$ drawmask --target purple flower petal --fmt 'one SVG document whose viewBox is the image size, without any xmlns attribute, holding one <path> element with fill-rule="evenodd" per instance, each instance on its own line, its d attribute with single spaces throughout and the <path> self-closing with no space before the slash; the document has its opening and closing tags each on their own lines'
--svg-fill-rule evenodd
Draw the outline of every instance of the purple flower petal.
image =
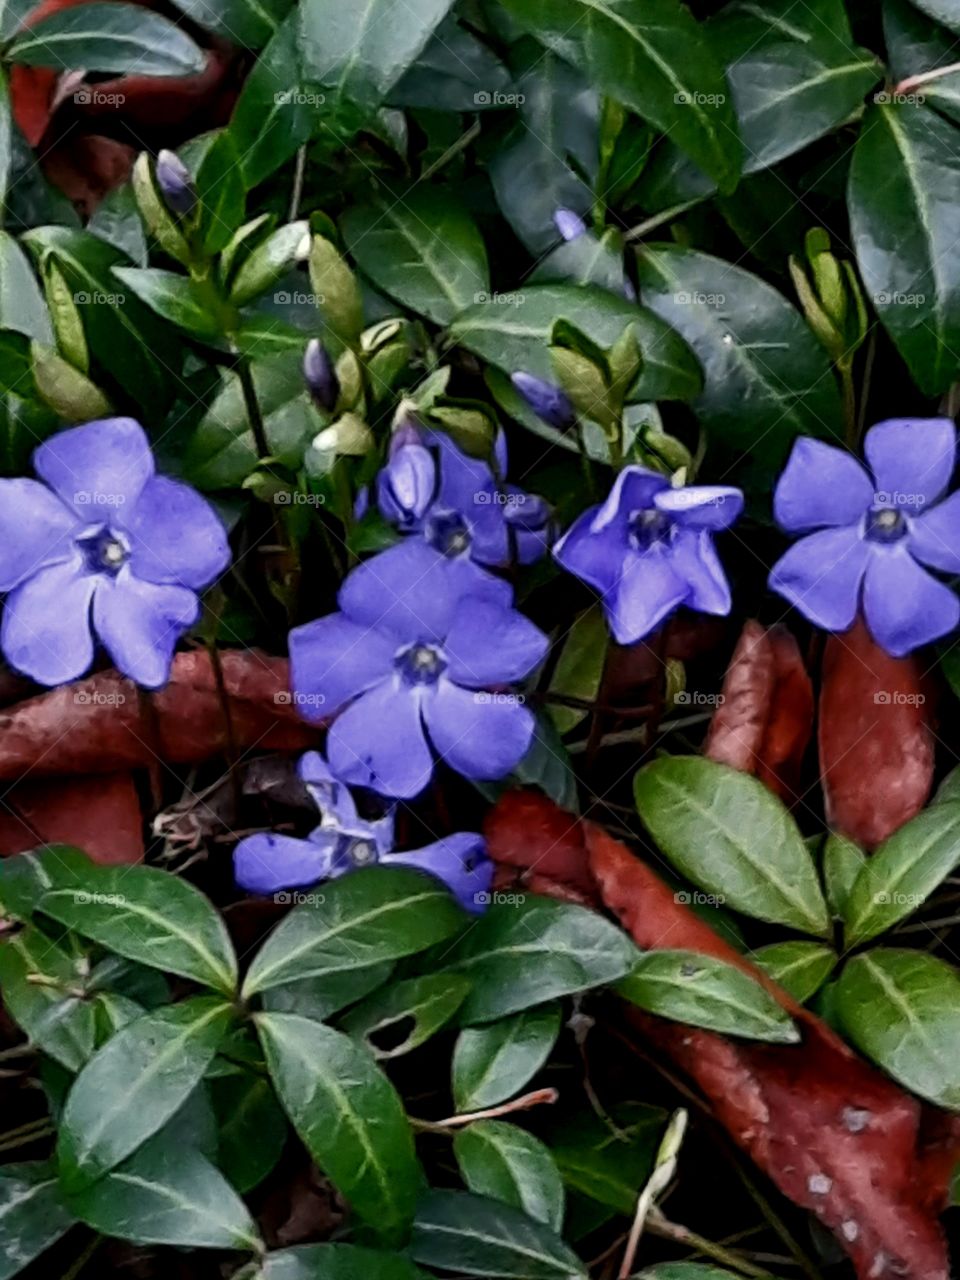
<svg viewBox="0 0 960 1280">
<path fill-rule="evenodd" d="M 555 210 L 553 217 L 554 225 L 564 241 L 571 241 L 586 233 L 587 229 L 585 221 L 574 211 L 563 206 Z"/>
<path fill-rule="evenodd" d="M 8 597 L 4 607 L 0 645 L 9 664 L 40 683 L 52 686 L 72 681 L 86 672 L 93 661 L 94 647 L 90 618 L 91 603 L 98 577 L 84 572 L 82 557 L 77 553 L 69 561 L 44 568 L 17 587 Z"/>
<path fill-rule="evenodd" d="M 512 599 L 512 591 L 508 583 L 489 574 L 465 557 L 445 557 L 418 538 L 410 538 L 365 561 L 352 571 L 343 584 L 339 596 L 340 608 L 355 622 L 392 633 L 402 642 L 444 638 L 457 601 L 466 592 L 509 605 Z"/>
<path fill-rule="evenodd" d="M 728 486 L 692 486 L 676 489 L 672 488 L 664 489 L 656 493 L 653 500 L 657 509 L 669 515 L 675 523 L 685 528 L 719 530 L 728 528 L 741 514 L 744 503 L 743 494 L 739 489 Z"/>
<path fill-rule="evenodd" d="M 493 863 L 486 855 L 486 845 L 482 836 L 475 833 L 456 833 L 417 850 L 389 854 L 382 860 L 384 864 L 412 867 L 425 872 L 441 880 L 467 911 L 476 914 L 482 912 L 488 900 L 495 868 Z"/>
<path fill-rule="evenodd" d="M 140 580 L 126 567 L 115 577 L 99 574 L 93 600 L 93 622 L 95 631 L 118 669 L 125 675 L 147 688 L 158 688 L 168 681 L 173 652 L 180 637 L 196 621 L 200 611 L 199 601 L 194 591 L 175 585 L 160 585 Z"/>
<path fill-rule="evenodd" d="M 455 683 L 474 688 L 515 683 L 528 674 L 542 659 L 549 645 L 547 636 L 518 611 L 471 597 L 464 597 L 457 607 L 443 647 L 449 663 L 447 674 Z"/>
<path fill-rule="evenodd" d="M 225 528 L 211 505 L 189 486 L 163 476 L 154 476 L 146 482 L 133 510 L 119 509 L 116 522 L 129 534 L 131 553 L 130 565 L 136 576 L 154 583 L 174 583 L 199 591 L 211 583 L 230 564 L 230 551 Z"/>
<path fill-rule="evenodd" d="M 423 709 L 430 739 L 438 752 L 452 768 L 473 780 L 496 780 L 509 774 L 522 759 L 529 748 L 534 732 L 534 717 L 513 695 L 475 692 L 462 688 L 443 678 L 438 685 L 434 696 L 424 700 Z"/>
<path fill-rule="evenodd" d="M 435 507 L 440 511 L 452 511 L 464 516 L 471 535 L 470 556 L 483 564 L 502 565 L 507 561 L 509 549 L 503 505 L 496 480 L 488 462 L 465 455 L 447 435 L 438 432 L 432 437 L 439 451 L 440 463 L 440 479 Z"/>
<path fill-rule="evenodd" d="M 352 621 L 343 614 L 334 613 L 295 628 L 289 634 L 290 680 L 299 712 L 305 720 L 318 721 L 328 718 L 342 706 L 387 677 L 392 670 L 398 644 L 392 637 Z"/>
<path fill-rule="evenodd" d="M 960 573 L 960 492 L 956 492 L 911 520 L 907 544 L 911 554 L 928 566 L 952 573 Z"/>
<path fill-rule="evenodd" d="M 627 531 L 625 522 L 607 523 L 600 531 L 593 528 L 602 508 L 598 506 L 589 509 L 576 519 L 553 548 L 553 557 L 566 571 L 585 582 L 603 595 L 613 590 L 619 579 L 623 560 L 627 550 Z"/>
<path fill-rule="evenodd" d="M 74 536 L 82 526 L 77 518 L 49 488 L 35 480 L 19 478 L 0 480 L 0 591 L 7 592 L 45 566 L 71 558 L 74 553 Z"/>
<path fill-rule="evenodd" d="M 363 695 L 338 717 L 330 731 L 327 744 L 328 758 L 335 773 L 347 783 L 372 789 L 383 795 L 407 799 L 419 794 L 429 782 L 433 769 L 433 761 L 425 738 L 421 715 L 421 696 L 419 690 L 397 685 L 393 680 L 386 680 Z"/>
<path fill-rule="evenodd" d="M 853 526 L 819 531 L 801 539 L 784 554 L 771 571 L 768 585 L 794 605 L 814 624 L 826 630 L 842 632 L 851 626 L 857 614 L 861 584 L 872 549 Z"/>
<path fill-rule="evenodd" d="M 356 807 L 348 787 L 335 776 L 328 763 L 319 752 L 311 751 L 302 755 L 297 765 L 297 771 L 322 817 L 324 826 L 350 826 L 358 820 Z"/>
<path fill-rule="evenodd" d="M 866 569 L 863 597 L 864 616 L 872 636 L 883 649 L 893 657 L 900 657 L 954 630 L 960 620 L 960 603 L 956 594 L 915 562 L 903 543 L 890 547 L 875 547 Z"/>
<path fill-rule="evenodd" d="M 795 443 L 786 466 L 777 483 L 774 495 L 774 515 L 780 527 L 789 532 L 805 532 L 818 528 L 851 525 L 858 522 L 874 500 L 874 484 L 860 463 L 848 452 L 809 437 L 799 437 Z"/>
<path fill-rule="evenodd" d="M 689 607 L 705 613 L 723 616 L 729 614 L 731 607 L 730 588 L 709 531 L 680 530 L 675 537 L 670 552 L 672 569 L 688 583 L 689 591 L 684 603 Z"/>
<path fill-rule="evenodd" d="M 403 529 L 417 528 L 434 498 L 437 483 L 436 466 L 431 452 L 421 443 L 409 443 L 401 446 L 393 452 L 387 466 L 380 471 L 377 478 L 377 497 L 380 510 L 383 516 Z"/>
<path fill-rule="evenodd" d="M 96 421 L 60 432 L 48 439 L 34 452 L 33 461 L 36 472 L 80 518 L 91 523 L 104 522 L 114 513 L 133 510 L 147 482 L 154 475 L 154 462 L 147 436 L 134 419 L 119 417 Z"/>
<path fill-rule="evenodd" d="M 604 596 L 604 608 L 613 638 L 620 644 L 633 644 L 647 636 L 674 610 L 685 600 L 690 590 L 688 582 L 673 568 L 671 552 L 655 547 L 643 554 L 632 553 L 624 563 L 620 578 L 612 592 Z"/>
<path fill-rule="evenodd" d="M 884 421 L 870 428 L 865 437 L 864 450 L 876 483 L 876 505 L 916 509 L 933 502 L 945 491 L 954 469 L 956 450 L 956 430 L 952 420 L 945 418 L 925 419 L 893 419 Z"/>
<path fill-rule="evenodd" d="M 272 833 L 264 832 L 247 837 L 239 842 L 233 853 L 235 880 L 242 889 L 256 894 L 269 895 L 284 889 L 311 885 L 329 876 L 332 866 L 333 856 L 339 837 L 335 834 L 304 840 Z"/>
</svg>

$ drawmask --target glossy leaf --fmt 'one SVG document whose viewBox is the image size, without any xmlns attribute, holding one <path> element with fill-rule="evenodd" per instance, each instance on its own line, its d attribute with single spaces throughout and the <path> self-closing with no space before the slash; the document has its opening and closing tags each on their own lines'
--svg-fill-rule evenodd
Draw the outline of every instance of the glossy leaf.
<svg viewBox="0 0 960 1280">
<path fill-rule="evenodd" d="M 589 1110 L 564 1123 L 550 1134 L 550 1148 L 568 1188 L 625 1216 L 633 1215 L 639 1193 L 651 1173 L 667 1117 L 661 1109 L 638 1103 L 630 1103 L 617 1107 L 608 1121 Z"/>
<path fill-rule="evenodd" d="M 521 897 L 517 903 L 495 903 L 450 952 L 444 961 L 447 969 L 468 975 L 473 984 L 459 1016 L 464 1023 L 489 1022 L 552 999 L 616 981 L 630 971 L 636 958 L 636 949 L 623 932 L 598 914 L 580 906 L 538 897 Z"/>
<path fill-rule="evenodd" d="M 304 903 L 294 909 L 269 937 L 251 964 L 244 987 L 245 997 L 294 980 L 338 974 L 415 953 L 454 934 L 463 925 L 464 916 L 438 881 L 405 869 L 373 868 L 363 870 L 325 886 L 322 904 Z"/>
<path fill-rule="evenodd" d="M 597 698 L 608 648 L 608 632 L 601 607 L 594 605 L 577 616 L 572 623 L 555 667 L 550 687 L 552 693 L 587 701 Z M 586 709 L 571 708 L 560 704 L 550 704 L 549 713 L 558 731 L 562 734 L 569 732 L 588 714 Z"/>
<path fill-rule="evenodd" d="M 78 1072 L 93 1052 L 95 1041 L 95 1018 L 93 1005 L 84 998 L 84 977 L 86 958 L 72 954 L 35 928 L 27 927 L 0 944 L 0 986 L 6 1011 L 32 1042 L 71 1072 Z"/>
<path fill-rule="evenodd" d="M 27 256 L 17 241 L 9 232 L 0 231 L 0 327 L 17 331 L 47 345 L 53 345 L 53 332 L 44 296 Z"/>
<path fill-rule="evenodd" d="M 548 1147 L 540 1140 L 514 1124 L 488 1120 L 474 1123 L 457 1132 L 454 1141 L 454 1153 L 466 1186 L 474 1193 L 502 1201 L 521 1210 L 534 1220 L 545 1223 L 558 1233 L 562 1230 L 564 1207 L 564 1188 L 559 1172 Z"/>
<path fill-rule="evenodd" d="M 297 32 L 299 9 L 295 8 L 283 22 L 255 63 L 244 83 L 229 127 L 237 145 L 245 184 L 248 189 L 261 183 L 284 164 L 311 136 L 317 111 L 316 96 L 305 89 L 301 71 Z"/>
<path fill-rule="evenodd" d="M 198 232 L 207 253 L 215 253 L 225 248 L 244 221 L 246 193 L 243 177 L 242 155 L 235 139 L 229 130 L 225 129 L 217 133 L 205 150 L 196 169 L 195 182 L 200 205 Z"/>
<path fill-rule="evenodd" d="M 223 335 L 223 325 L 212 301 L 196 283 L 179 273 L 152 268 L 118 267 L 114 273 L 118 280 L 158 316 L 195 337 L 214 342 Z"/>
<path fill-rule="evenodd" d="M 699 757 L 663 757 L 638 771 L 633 783 L 639 814 L 661 849 L 683 875 L 727 905 L 746 914 L 824 936 L 830 932 L 830 922 L 811 857 L 788 810 L 762 783 L 743 773 Z"/>
<path fill-rule="evenodd" d="M 369 1248 L 343 1243 L 327 1243 L 302 1246 L 269 1252 L 256 1280 L 425 1280 L 424 1274 L 401 1254 L 381 1252 Z"/>
<path fill-rule="evenodd" d="M 511 81 L 508 70 L 488 46 L 456 21 L 452 13 L 441 23 L 416 60 L 389 92 L 391 105 L 441 111 L 470 111 L 497 108 L 510 91 Z"/>
<path fill-rule="evenodd" d="M 255 1187 L 270 1173 L 279 1160 L 288 1134 L 287 1122 L 271 1085 L 263 1076 L 244 1071 L 239 1071 L 211 1082 L 211 1096 L 219 1125 L 217 1163 L 232 1188 L 243 1195 Z"/>
<path fill-rule="evenodd" d="M 293 0 L 174 0 L 178 10 L 205 29 L 213 32 L 234 44 L 240 44 L 252 49 L 260 49 L 277 30 L 282 20 L 291 7 Z"/>
<path fill-rule="evenodd" d="M 843 919 L 851 889 L 866 861 L 866 856 L 857 844 L 839 833 L 830 832 L 823 845 L 823 875 L 826 897 L 832 916 Z"/>
<path fill-rule="evenodd" d="M 838 960 L 836 953 L 830 948 L 812 941 L 793 940 L 769 945 L 750 953 L 750 959 L 798 1002 L 805 1003 L 818 991 L 832 971 Z"/>
<path fill-rule="evenodd" d="M 854 1044 L 906 1088 L 940 1106 L 960 1111 L 960 976 L 952 966 L 920 951 L 878 949 L 854 957 L 846 966 L 836 987 L 835 1003 L 845 1031 Z"/>
<path fill-rule="evenodd" d="M 450 1021 L 464 1000 L 471 986 L 468 976 L 439 973 L 408 979 L 392 985 L 366 999 L 341 1020 L 341 1028 L 364 1045 L 377 1059 L 388 1059 L 406 1054 L 425 1042 Z"/>
<path fill-rule="evenodd" d="M 144 1015 L 118 1032 L 92 1057 L 77 1078 L 65 1105 L 58 1146 L 58 1157 L 63 1187 L 73 1195 L 111 1170 L 151 1137 L 180 1107 L 194 1089 L 217 1050 L 233 1015 L 230 1007 L 211 997 L 198 997 Z"/>
<path fill-rule="evenodd" d="M 797 1043 L 800 1036 L 789 1015 L 756 980 L 730 963 L 688 951 L 663 949 L 642 956 L 629 976 L 618 984 L 617 990 L 629 1001 L 650 1013 L 724 1034 L 777 1043 Z"/>
<path fill-rule="evenodd" d="M 295 980 L 272 987 L 263 993 L 263 1006 L 271 1011 L 296 1013 L 322 1022 L 342 1009 L 359 1001 L 386 983 L 394 968 L 392 961 L 382 963 L 334 974 L 326 974 L 300 981 Z"/>
<path fill-rule="evenodd" d="M 45 1161 L 0 1166 L 0 1280 L 10 1280 L 49 1247 L 73 1225 L 75 1218 L 65 1205 L 58 1183 L 55 1166 Z"/>
<path fill-rule="evenodd" d="M 957 60 L 955 36 L 921 11 L 925 5 L 913 6 L 905 0 L 883 0 L 883 25 L 889 63 L 894 77 L 898 81 L 914 75 L 953 67 Z M 960 121 L 960 70 L 954 70 L 925 82 L 920 91 L 924 102 L 955 121 Z M 960 11 L 951 0 L 944 0 L 940 8 L 951 8 L 960 16 Z"/>
<path fill-rule="evenodd" d="M 463 1028 L 457 1040 L 452 1059 L 452 1085 L 455 1104 L 459 1112 L 473 1111 L 495 1105 L 517 1095 L 546 1062 L 560 1032 L 562 1014 L 558 1004 L 537 1006 L 481 1026 Z"/>
<path fill-rule="evenodd" d="M 134 73 L 150 76 L 186 76 L 202 71 L 206 59 L 191 38 L 167 19 L 136 4 L 91 2 L 51 13 L 18 34 L 6 54 L 13 62 L 70 71 Z"/>
<path fill-rule="evenodd" d="M 311 1155 L 347 1199 L 359 1217 L 387 1242 L 400 1242 L 412 1221 L 422 1177 L 414 1149 L 412 1132 L 399 1096 L 367 1051 L 336 1030 L 296 1015 L 258 1014 L 257 1024 L 271 1076 L 283 1107 Z"/>
</svg>

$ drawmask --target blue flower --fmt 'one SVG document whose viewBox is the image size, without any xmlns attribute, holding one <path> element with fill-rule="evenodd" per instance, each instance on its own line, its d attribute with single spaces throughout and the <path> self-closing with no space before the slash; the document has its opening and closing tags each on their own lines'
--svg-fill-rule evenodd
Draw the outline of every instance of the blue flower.
<svg viewBox="0 0 960 1280">
<path fill-rule="evenodd" d="M 724 615 L 730 612 L 730 591 L 712 540 L 712 533 L 730 526 L 744 507 L 740 490 L 722 486 L 673 487 L 663 475 L 634 464 L 621 470 L 606 501 L 584 512 L 554 547 L 554 557 L 568 571 L 594 587 L 600 595 L 613 637 L 621 644 L 632 644 L 652 632 L 667 616 L 681 605 L 706 613 Z"/>
<path fill-rule="evenodd" d="M 953 592 L 923 567 L 960 574 L 960 492 L 943 499 L 955 466 L 956 430 L 949 418 L 931 419 L 890 419 L 871 427 L 863 445 L 869 472 L 849 453 L 811 438 L 798 438 L 774 492 L 774 512 L 778 523 L 787 532 L 808 534 L 793 545 L 771 570 L 770 586 L 797 607 L 812 623 L 828 631 L 844 631 L 852 625 L 861 606 L 869 631 L 882 648 L 897 658 L 954 630 L 960 619 L 960 603 Z"/>
<path fill-rule="evenodd" d="M 465 455 L 444 432 L 421 432 L 408 424 L 394 433 L 388 462 L 377 477 L 377 499 L 382 515 L 404 533 L 417 534 L 447 559 L 467 559 L 481 566 L 496 567 L 509 563 L 512 536 L 518 563 L 531 563 L 544 554 L 549 540 L 550 512 L 544 500 L 498 480 L 488 462 Z M 506 441 L 501 431 L 495 443 L 495 461 L 500 477 L 507 471 Z"/>
<path fill-rule="evenodd" d="M 525 371 L 511 373 L 511 382 L 533 411 L 542 421 L 560 431 L 568 431 L 576 425 L 576 415 L 571 401 L 560 387 Z"/>
<path fill-rule="evenodd" d="M 314 751 L 302 757 L 297 769 L 321 813 L 321 822 L 306 840 L 267 832 L 241 839 L 234 852 L 235 879 L 240 887 L 256 894 L 271 894 L 284 889 L 297 888 L 338 877 L 360 867 L 374 864 L 416 868 L 442 881 L 467 911 L 479 913 L 488 899 L 494 871 L 482 836 L 476 833 L 456 833 L 417 850 L 395 853 L 393 809 L 373 823 L 360 818 L 349 789 L 335 777 L 325 759 Z"/>
<path fill-rule="evenodd" d="M 158 153 L 155 170 L 157 185 L 164 200 L 170 210 L 182 218 L 192 213 L 198 201 L 198 194 L 190 171 L 174 152 L 164 149 Z"/>
<path fill-rule="evenodd" d="M 349 784 L 370 788 L 384 795 L 409 798 L 421 792 L 432 776 L 434 751 L 459 772 L 474 780 L 493 780 L 507 775 L 525 755 L 533 736 L 534 718 L 522 701 L 507 688 L 527 675 L 543 659 L 548 637 L 510 606 L 509 586 L 494 576 L 457 590 L 446 561 L 422 541 L 409 540 L 403 574 L 396 577 L 395 548 L 362 563 L 346 579 L 338 596 L 341 611 L 294 629 L 290 635 L 291 681 L 299 703 L 316 721 L 340 713 L 329 731 L 327 753 L 336 776 Z"/>
<path fill-rule="evenodd" d="M 587 229 L 585 221 L 575 211 L 560 206 L 553 214 L 554 225 L 563 240 L 568 242 L 576 239 L 586 233 Z"/>
<path fill-rule="evenodd" d="M 225 529 L 210 505 L 189 486 L 156 474 L 150 446 L 141 426 L 130 418 L 112 418 L 65 430 L 37 448 L 32 459 L 41 481 L 23 478 L 0 480 L 0 591 L 9 592 L 4 611 L 0 645 L 10 665 L 47 686 L 79 678 L 92 665 L 96 635 L 122 673 L 150 689 L 166 683 L 176 642 L 200 615 L 198 593 L 226 568 L 231 558 Z"/>
</svg>

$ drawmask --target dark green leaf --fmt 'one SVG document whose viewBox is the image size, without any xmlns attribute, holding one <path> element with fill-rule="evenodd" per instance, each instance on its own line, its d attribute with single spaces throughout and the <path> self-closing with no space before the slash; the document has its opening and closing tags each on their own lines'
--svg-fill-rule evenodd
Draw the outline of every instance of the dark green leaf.
<svg viewBox="0 0 960 1280">
<path fill-rule="evenodd" d="M 310 138 L 317 112 L 316 94 L 305 91 L 301 74 L 297 32 L 299 7 L 288 16 L 254 65 L 243 86 L 229 127 L 238 147 L 246 187 L 251 190 L 278 169 Z"/>
<path fill-rule="evenodd" d="M 418 952 L 450 936 L 463 926 L 465 917 L 438 881 L 405 869 L 371 867 L 325 885 L 322 902 L 301 904 L 292 911 L 267 940 L 251 964 L 244 987 L 245 997 L 291 981 L 338 974 Z"/>
<path fill-rule="evenodd" d="M 633 784 L 639 814 L 662 850 L 684 876 L 726 904 L 746 914 L 824 936 L 830 933 L 829 917 L 811 857 L 788 810 L 762 783 L 744 773 L 700 757 L 662 757 L 638 771 Z"/>
<path fill-rule="evenodd" d="M 750 953 L 750 959 L 800 1003 L 805 1003 L 818 991 L 832 971 L 838 959 L 836 953 L 830 948 L 816 942 L 795 940 L 768 945 Z"/>
<path fill-rule="evenodd" d="M 280 1158 L 288 1132 L 286 1120 L 269 1081 L 262 1077 L 243 1070 L 235 1074 L 221 1077 L 211 1082 L 211 1097 L 219 1124 L 217 1163 L 234 1189 L 243 1194 L 255 1187 L 270 1173 Z"/>
<path fill-rule="evenodd" d="M 836 987 L 836 1007 L 846 1032 L 855 1045 L 906 1088 L 940 1106 L 960 1111 L 960 978 L 955 968 L 932 956 L 909 950 L 877 949 L 854 957 L 846 966 Z"/>
<path fill-rule="evenodd" d="M 92 868 L 80 871 L 54 869 L 55 886 L 40 901 L 44 913 L 117 953 L 147 965 L 193 979 L 230 995 L 235 989 L 237 973 L 237 960 L 223 921 L 208 899 L 187 881 L 152 867 Z"/>
<path fill-rule="evenodd" d="M 422 1176 L 414 1151 L 413 1136 L 400 1098 L 365 1049 L 358 1047 L 349 1037 L 319 1023 L 294 1015 L 258 1014 L 257 1024 L 271 1076 L 279 1097 L 291 1121 L 313 1158 L 349 1201 L 357 1214 L 387 1242 L 401 1241 L 413 1217 Z"/>
<path fill-rule="evenodd" d="M 244 306 L 276 284 L 295 264 L 309 232 L 309 223 L 304 219 L 281 226 L 255 246 L 236 271 L 230 286 L 230 303 L 235 306 Z"/>
<path fill-rule="evenodd" d="M 831 832 L 824 843 L 823 856 L 823 876 L 827 902 L 834 918 L 844 918 L 849 894 L 856 879 L 866 860 L 866 856 L 856 844 L 838 833 Z"/>
<path fill-rule="evenodd" d="M 456 1108 L 461 1112 L 477 1110 L 495 1105 L 517 1094 L 546 1062 L 560 1032 L 561 1012 L 558 1004 L 530 1008 L 490 1024 L 462 1029 L 455 1046 L 452 1064 L 452 1086 Z"/>
<path fill-rule="evenodd" d="M 72 1195 L 107 1173 L 151 1137 L 180 1107 L 194 1089 L 217 1050 L 232 1017 L 231 1007 L 211 997 L 198 997 L 147 1014 L 123 1028 L 94 1055 L 81 1072 L 68 1097 L 62 1119 L 58 1155 L 62 1184 Z"/>
<path fill-rule="evenodd" d="M 61 70 L 131 73 L 147 76 L 186 76 L 203 71 L 205 57 L 192 40 L 168 20 L 138 5 L 95 1 L 52 13 L 21 32 L 6 53 L 11 61 Z"/>
<path fill-rule="evenodd" d="M 233 44 L 241 44 L 252 49 L 259 49 L 277 30 L 281 22 L 291 7 L 293 0 L 174 0 L 177 9 L 204 29 L 214 32 Z"/>
<path fill-rule="evenodd" d="M 215 137 L 205 151 L 196 171 L 196 186 L 200 202 L 199 231 L 206 253 L 216 253 L 225 247 L 243 222 L 245 210 L 246 191 L 243 178 L 242 155 L 230 130 L 222 130 Z"/>
<path fill-rule="evenodd" d="M 433 1190 L 427 1195 L 418 1207 L 410 1250 L 414 1260 L 432 1268 L 481 1277 L 505 1277 L 511 1280 L 568 1280 L 586 1276 L 586 1269 L 577 1257 L 550 1228 L 533 1220 L 520 1211 L 499 1201 L 465 1192 Z"/>
<path fill-rule="evenodd" d="M 889 62 L 895 81 L 953 66 L 958 62 L 957 40 L 954 36 L 904 0 L 883 0 L 883 23 Z M 932 106 L 955 121 L 960 121 L 960 71 L 953 71 L 927 81 L 917 91 L 925 104 Z M 945 2 L 960 13 L 950 1 Z"/>
<path fill-rule="evenodd" d="M 349 970 L 338 974 L 327 974 L 300 981 L 293 981 L 272 987 L 262 995 L 264 1007 L 274 1012 L 296 1013 L 324 1022 L 334 1013 L 360 1000 L 387 982 L 394 968 L 392 960 L 360 969 Z"/>
<path fill-rule="evenodd" d="M 664 1263 L 639 1273 L 635 1280 L 737 1280 L 736 1273 L 704 1264 L 677 1262 L 679 1263 Z"/>
<path fill-rule="evenodd" d="M 612 229 L 599 238 L 588 231 L 558 246 L 538 263 L 530 278 L 535 282 L 562 281 L 578 285 L 593 284 L 612 292 L 625 295 L 627 286 L 623 257 L 624 249 L 622 237 Z"/>
<path fill-rule="evenodd" d="M 214 342 L 223 336 L 223 320 L 216 310 L 216 304 L 197 283 L 177 273 L 153 268 L 117 267 L 114 272 L 116 278 L 157 315 L 193 336 Z"/>
<path fill-rule="evenodd" d="M 629 976 L 618 984 L 617 990 L 628 1000 L 646 1011 L 666 1018 L 730 1035 L 778 1043 L 797 1043 L 800 1036 L 789 1015 L 757 980 L 730 963 L 689 951 L 664 949 L 650 952 L 642 956 Z"/>
<path fill-rule="evenodd" d="M 556 664 L 550 686 L 550 692 L 587 701 L 597 698 L 607 652 L 609 635 L 601 607 L 594 605 L 577 616 L 572 623 Z M 563 734 L 577 726 L 588 713 L 585 709 L 577 709 L 552 703 L 549 708 L 550 715 L 558 731 Z"/>
<path fill-rule="evenodd" d="M 632 968 L 638 952 L 627 936 L 599 914 L 582 907 L 545 898 L 518 895 L 516 903 L 496 902 L 445 958 L 447 968 L 467 974 L 473 985 L 460 1014 L 463 1022 L 488 1022 L 555 998 L 616 981 Z"/>
<path fill-rule="evenodd" d="M 33 1043 L 73 1073 L 79 1071 L 92 1053 L 95 1045 L 95 1018 L 93 1006 L 82 995 L 86 958 L 71 954 L 37 929 L 28 926 L 0 944 L 0 985 L 6 1010 Z"/>
<path fill-rule="evenodd" d="M 636 1102 L 618 1107 L 608 1123 L 591 1110 L 567 1122 L 550 1135 L 550 1148 L 568 1188 L 626 1216 L 634 1214 L 638 1194 L 652 1171 L 656 1154 L 667 1117 L 660 1109 Z"/>
<path fill-rule="evenodd" d="M 443 973 L 424 975 L 396 983 L 366 999 L 341 1020 L 341 1028 L 364 1045 L 376 1058 L 387 1059 L 408 1053 L 423 1043 L 449 1022 L 466 997 L 471 985 L 468 977 Z"/>
<path fill-rule="evenodd" d="M 426 1280 L 424 1274 L 400 1254 L 381 1252 L 350 1244 L 328 1244 L 308 1245 L 272 1252 L 267 1257 L 256 1280 Z"/>
<path fill-rule="evenodd" d="M 53 345 L 53 333 L 42 291 L 26 255 L 14 237 L 5 231 L 0 231 L 0 327 L 19 332 L 47 345 Z"/>
<path fill-rule="evenodd" d="M 439 26 L 417 59 L 389 93 L 390 104 L 401 107 L 416 107 L 440 111 L 472 111 L 498 107 L 510 91 L 510 73 L 487 45 L 465 29 L 450 14 Z"/>
<path fill-rule="evenodd" d="M 892 103 L 874 106 L 868 114 L 855 148 L 850 174 L 848 201 L 855 252 L 868 296 L 920 388 L 930 396 L 944 391 L 955 380 L 960 359 L 960 266 L 953 250 L 960 235 L 960 207 L 955 199 L 960 177 L 960 134 L 953 125 L 922 106 Z"/>
<path fill-rule="evenodd" d="M 64 1204 L 53 1165 L 47 1162 L 8 1164 L 0 1168 L 0 1280 L 7 1280 L 16 1275 L 67 1231 L 75 1220 Z"/>
<path fill-rule="evenodd" d="M 463 1178 L 470 1191 L 513 1205 L 534 1220 L 545 1223 L 558 1233 L 562 1230 L 564 1207 L 564 1188 L 559 1172 L 547 1145 L 516 1125 L 495 1121 L 478 1121 L 459 1131 L 454 1138 L 454 1152 Z"/>
</svg>

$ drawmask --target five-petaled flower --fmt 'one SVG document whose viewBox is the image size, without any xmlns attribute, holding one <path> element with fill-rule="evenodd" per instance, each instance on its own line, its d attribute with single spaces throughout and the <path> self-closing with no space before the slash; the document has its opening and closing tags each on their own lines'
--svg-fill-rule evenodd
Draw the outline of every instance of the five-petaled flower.
<svg viewBox="0 0 960 1280">
<path fill-rule="evenodd" d="M 242 888 L 264 896 L 285 889 L 309 886 L 365 866 L 384 865 L 414 868 L 441 880 L 467 911 L 480 912 L 488 900 L 494 869 L 481 834 L 464 832 L 455 833 L 416 850 L 395 853 L 393 808 L 373 822 L 360 817 L 349 789 L 334 775 L 326 761 L 315 751 L 302 756 L 297 769 L 321 815 L 321 821 L 306 840 L 264 831 L 241 839 L 234 852 L 235 879 Z"/>
<path fill-rule="evenodd" d="M 199 615 L 198 593 L 227 567 L 231 555 L 224 526 L 208 503 L 189 486 L 156 473 L 145 431 L 131 418 L 112 418 L 65 430 L 43 443 L 32 456 L 38 479 L 0 479 L 0 591 L 9 592 L 4 609 L 0 645 L 9 664 L 43 684 L 55 685 L 78 678 L 93 664 L 95 634 L 121 672 L 146 687 L 155 688 L 167 682 L 174 646 Z"/>
<path fill-rule="evenodd" d="M 554 547 L 554 556 L 565 569 L 594 587 L 602 597 L 605 614 L 614 638 L 623 645 L 640 641 L 681 605 L 710 614 L 727 615 L 731 605 L 729 587 L 713 543 L 712 533 L 728 528 L 742 511 L 743 497 L 739 489 L 721 486 L 674 487 L 665 476 L 634 464 L 621 470 L 606 501 L 585 511 Z"/>
<path fill-rule="evenodd" d="M 784 530 L 805 535 L 774 565 L 769 584 L 821 628 L 839 632 L 850 628 L 861 605 L 869 631 L 882 648 L 896 658 L 953 630 L 960 619 L 958 596 L 922 566 L 951 573 L 960 573 L 960 492 L 942 500 L 955 467 L 956 431 L 952 420 L 942 419 L 890 419 L 869 429 L 863 445 L 870 473 L 850 453 L 811 438 L 797 440 L 774 494 L 774 516 Z"/>
<path fill-rule="evenodd" d="M 290 634 L 291 680 L 299 700 L 319 719 L 340 712 L 328 734 L 327 752 L 335 775 L 347 783 L 367 787 L 387 796 L 412 798 L 426 786 L 433 772 L 432 748 L 454 769 L 474 780 L 493 780 L 507 775 L 528 752 L 535 720 L 521 698 L 505 689 L 525 677 L 545 655 L 548 637 L 510 605 L 510 587 L 489 574 L 464 593 L 452 590 L 442 557 L 420 540 L 411 540 L 405 574 L 397 577 L 388 552 L 365 561 L 347 577 L 338 596 L 341 611 L 296 628 Z"/>
</svg>

